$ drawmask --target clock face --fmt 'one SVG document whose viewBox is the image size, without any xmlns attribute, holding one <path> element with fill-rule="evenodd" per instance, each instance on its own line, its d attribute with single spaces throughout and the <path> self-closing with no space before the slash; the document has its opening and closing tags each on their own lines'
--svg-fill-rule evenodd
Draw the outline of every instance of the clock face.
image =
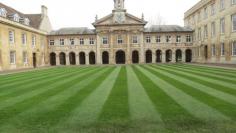
<svg viewBox="0 0 236 133">
<path fill-rule="evenodd" d="M 125 18 L 124 13 L 117 13 L 115 17 L 115 21 L 119 23 L 120 23 L 124 22 Z"/>
</svg>

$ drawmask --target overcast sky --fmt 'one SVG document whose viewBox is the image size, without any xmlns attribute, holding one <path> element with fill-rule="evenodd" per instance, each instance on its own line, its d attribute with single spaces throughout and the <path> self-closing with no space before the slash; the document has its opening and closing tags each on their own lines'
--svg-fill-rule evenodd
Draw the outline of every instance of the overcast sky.
<svg viewBox="0 0 236 133">
<path fill-rule="evenodd" d="M 9 6 L 14 8 L 19 11 L 25 13 L 41 13 L 41 5 L 44 5 L 48 7 L 48 11 L 51 22 L 54 29 L 58 29 L 64 27 L 87 27 L 92 28 L 94 27 L 90 24 L 94 22 L 96 14 L 97 14 L 99 18 L 103 17 L 111 13 L 113 8 L 113 0 L 0 0 L 3 3 Z M 184 12 L 191 8 L 195 4 L 201 0 L 125 0 L 125 7 L 129 13 L 141 18 L 142 13 L 144 13 L 145 20 L 155 23 L 158 19 L 162 19 L 163 23 L 172 25 L 175 24 L 183 26 L 184 22 L 183 23 Z"/>
</svg>

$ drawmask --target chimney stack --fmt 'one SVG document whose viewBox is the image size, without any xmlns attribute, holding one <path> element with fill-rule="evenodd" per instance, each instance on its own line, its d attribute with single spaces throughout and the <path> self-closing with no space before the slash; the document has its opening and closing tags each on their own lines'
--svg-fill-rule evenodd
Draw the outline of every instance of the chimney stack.
<svg viewBox="0 0 236 133">
<path fill-rule="evenodd" d="M 48 10 L 47 12 L 48 8 L 46 6 L 42 5 L 41 8 L 41 13 L 43 16 L 47 16 Z"/>
</svg>

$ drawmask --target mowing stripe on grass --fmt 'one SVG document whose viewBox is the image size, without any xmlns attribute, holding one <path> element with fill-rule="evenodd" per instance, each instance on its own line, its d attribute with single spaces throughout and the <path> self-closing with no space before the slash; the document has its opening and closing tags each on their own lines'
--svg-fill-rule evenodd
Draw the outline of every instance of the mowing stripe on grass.
<svg viewBox="0 0 236 133">
<path fill-rule="evenodd" d="M 139 120 L 157 121 L 162 121 L 160 117 L 160 115 L 155 109 L 152 103 L 146 93 L 143 87 L 139 81 L 131 67 L 132 66 L 126 66 L 127 70 L 128 88 L 129 98 L 130 112 L 132 120 L 137 121 L 135 120 L 141 121 Z"/>
<path fill-rule="evenodd" d="M 32 91 L 26 93 L 22 95 L 5 100 L 5 102 L 1 102 L 0 105 L 0 110 L 4 109 L 5 108 L 16 104 L 24 101 L 34 97 L 43 93 L 44 94 L 46 92 L 50 91 L 50 89 L 54 89 L 59 88 L 65 84 L 78 79 L 78 78 L 82 77 L 87 74 L 93 73 L 93 72 L 97 70 L 95 69 L 91 69 L 93 70 L 90 70 L 84 73 L 77 75 L 68 75 L 66 76 L 70 76 L 72 77 L 68 77 L 64 78 L 66 77 L 59 78 L 63 81 L 58 80 L 61 82 L 56 82 L 52 83 L 49 85 L 47 85 L 47 84 L 43 87 L 38 86 L 38 89 L 36 89 Z"/>
<path fill-rule="evenodd" d="M 73 82 L 74 83 L 78 80 L 84 79 L 83 78 L 83 76 L 89 76 L 92 72 L 90 71 L 89 73 L 82 75 L 81 73 L 81 76 L 77 76 L 76 78 L 68 78 L 72 80 L 69 80 L 63 84 L 58 86 L 52 87 L 54 88 L 49 89 L 44 92 L 34 96 L 34 97 L 29 98 L 17 103 L 17 105 L 13 105 L 8 107 L 3 110 L 0 110 L 0 115 L 3 114 L 2 118 L 1 116 L 0 119 L 1 120 L 0 123 L 1 123 L 0 125 L 4 122 L 6 122 L 6 120 L 12 117 L 17 115 L 18 114 L 25 112 L 25 111 L 30 109 L 31 107 L 35 106 L 39 103 L 43 102 L 48 98 L 56 95 L 62 91 L 68 88 L 65 87 L 69 87 L 73 86 Z M 28 118 L 27 117 L 28 114 L 33 114 L 31 113 L 27 113 L 27 114 L 24 118 Z M 3 118 L 5 121 L 2 121 Z M 48 105 L 51 106 L 53 105 Z M 35 116 L 37 116 L 36 114 Z M 30 125 L 29 123 L 28 125 Z M 16 110 L 18 111 L 15 111 Z"/>
<path fill-rule="evenodd" d="M 131 66 L 126 66 L 127 72 L 128 85 L 129 103 L 130 112 L 132 123 L 131 123 L 133 128 L 138 129 L 144 131 L 150 131 L 150 126 L 152 127 L 152 131 L 164 131 L 164 124 L 161 118 L 161 116 L 154 106 L 152 102 L 149 98 L 144 89 L 142 85 L 138 79 Z"/>
<path fill-rule="evenodd" d="M 227 93 L 222 92 L 215 89 L 201 84 L 196 82 L 193 81 L 195 80 L 190 80 L 189 78 L 182 76 L 178 76 L 167 71 L 165 73 L 166 68 L 162 68 L 160 71 L 160 67 L 151 66 L 156 68 L 147 67 L 157 72 L 172 78 L 173 79 L 178 80 L 176 81 L 181 82 L 185 84 L 201 91 L 208 94 L 225 101 L 229 103 L 234 104 L 236 105 L 236 97 Z"/>
<path fill-rule="evenodd" d="M 100 115 L 97 122 L 104 122 L 112 124 L 117 124 L 126 125 L 129 119 L 130 114 L 129 114 L 128 95 L 127 79 L 126 75 L 126 71 L 125 67 L 122 67 L 114 86 L 109 96 L 104 105 Z"/>
<path fill-rule="evenodd" d="M 176 75 L 186 77 L 190 79 L 194 80 L 194 81 L 204 85 L 218 90 L 224 92 L 235 96 L 236 94 L 236 93 L 235 89 L 230 88 L 222 85 L 211 82 L 206 81 L 200 77 L 193 74 L 190 74 L 186 72 L 184 72 L 181 70 L 176 69 L 174 68 L 170 68 L 166 69 L 164 68 L 168 68 L 166 67 L 162 66 L 164 67 L 159 67 L 159 69 L 164 69 L 167 71 L 171 73 L 174 73 Z"/>
<path fill-rule="evenodd" d="M 15 76 L 18 74 L 14 75 L 11 76 L 7 75 L 6 75 L 2 78 L 0 80 L 0 84 L 1 84 L 12 81 L 12 82 L 25 79 L 31 79 L 31 78 L 39 76 L 50 73 L 56 72 L 60 71 L 57 69 L 52 69 L 48 70 L 44 70 L 41 72 L 40 70 L 33 73 L 32 72 L 30 73 L 22 73 L 22 75 Z"/>
<path fill-rule="evenodd" d="M 14 87 L 16 86 L 20 87 L 21 86 L 29 85 L 28 84 L 36 82 L 46 78 L 48 78 L 48 79 L 55 76 L 55 77 L 59 75 L 61 75 L 65 73 L 64 71 L 57 71 L 59 72 L 55 72 L 41 75 L 36 75 L 38 76 L 33 78 L 19 79 L 16 81 L 5 82 L 4 84 L 0 86 L 0 90 L 1 90 L 0 92 L 4 91 L 5 89 L 9 89 Z M 71 71 L 70 69 L 69 73 Z"/>
<path fill-rule="evenodd" d="M 178 76 L 176 76 L 173 74 L 169 73 L 164 70 L 161 70 L 157 68 L 152 66 L 153 67 L 145 67 L 147 68 L 153 73 L 154 73 L 163 77 L 163 79 L 177 88 L 181 90 L 195 98 L 204 103 L 216 109 L 226 115 L 229 116 L 234 119 L 236 118 L 235 114 L 236 112 L 236 108 L 235 103 L 236 105 L 236 97 L 224 93 L 220 92 L 208 87 L 203 86 L 200 84 L 196 83 L 193 81 L 189 80 L 186 78 Z M 223 98 L 227 99 L 227 97 L 230 97 L 234 99 L 227 100 L 230 102 L 228 102 Z M 221 97 L 220 98 L 220 99 L 217 98 Z M 235 102 L 231 102 L 234 101 L 235 101 Z"/>
<path fill-rule="evenodd" d="M 172 129 L 181 129 L 185 130 L 188 129 L 195 128 L 196 125 L 201 126 L 206 124 L 192 115 L 186 110 L 181 106 L 173 99 L 164 92 L 160 87 L 156 85 L 156 83 L 151 80 L 150 79 L 150 78 L 145 75 L 139 70 L 135 67 L 133 67 L 134 69 L 134 71 L 145 90 L 156 109 L 160 114 L 165 126 L 165 128 L 173 132 L 177 132 Z"/>
<path fill-rule="evenodd" d="M 228 77 L 218 75 L 211 75 L 210 72 L 202 72 L 191 70 L 191 68 L 183 68 L 176 66 L 164 66 L 167 68 L 174 68 L 188 73 L 196 75 L 205 77 L 211 79 L 215 80 L 224 81 L 226 83 L 228 83 L 236 85 L 236 78 L 226 79 L 230 77 Z"/>
<path fill-rule="evenodd" d="M 216 110 L 201 102 L 195 99 L 184 92 L 171 85 L 167 82 L 163 80 L 158 76 L 153 74 L 149 71 L 139 66 L 137 66 L 138 69 L 146 75 L 158 86 L 162 89 L 171 97 L 184 108 L 190 112 L 188 113 L 190 113 L 196 117 L 205 120 L 229 120 L 229 118 Z"/>
<path fill-rule="evenodd" d="M 5 99 L 7 99 L 11 97 L 15 97 L 23 94 L 27 92 L 30 92 L 34 90 L 38 89 L 39 86 L 42 87 L 46 86 L 64 78 L 66 78 L 74 75 L 74 72 L 78 72 L 83 73 L 83 72 L 88 70 L 85 69 L 77 69 L 79 70 L 74 70 L 70 72 L 64 72 L 59 75 L 55 75 L 52 77 L 46 77 L 42 80 L 39 81 L 35 83 L 33 82 L 23 86 L 14 86 L 14 88 L 10 88 L 0 93 L 0 100 L 3 101 Z"/>
<path fill-rule="evenodd" d="M 226 87 L 231 88 L 235 90 L 236 90 L 236 85 L 235 84 L 227 83 L 223 81 L 214 79 L 207 78 L 204 76 L 200 76 L 193 74 L 192 75 L 190 70 L 190 72 L 184 69 L 177 68 L 175 67 L 171 67 L 171 69 L 179 72 L 180 73 L 190 76 L 196 76 L 194 77 L 199 78 L 205 81 L 216 84 L 221 85 Z M 180 70 L 182 71 L 179 71 Z"/>
<path fill-rule="evenodd" d="M 120 68 L 122 67 L 116 67 L 114 71 L 107 76 L 104 80 L 95 90 L 95 91 L 90 94 L 71 114 L 65 121 L 66 122 L 60 122 L 54 129 L 58 131 L 65 132 L 64 130 L 72 129 L 76 129 L 76 127 L 79 127 L 83 125 L 88 125 L 92 123 L 96 120 L 99 115 L 100 111 L 101 111 L 103 106 L 109 95 L 111 90 L 112 89 L 120 71 Z"/>
<path fill-rule="evenodd" d="M 188 70 L 191 70 L 196 72 L 200 72 L 202 74 L 206 74 L 206 73 L 212 76 L 220 77 L 225 78 L 231 80 L 235 80 L 236 76 L 236 75 L 231 75 L 233 73 L 230 73 L 230 75 L 226 73 L 224 72 L 220 72 L 213 70 L 209 70 L 201 69 L 193 67 L 180 65 L 171 65 L 169 66 L 174 66 L 180 68 Z"/>
<path fill-rule="evenodd" d="M 3 78 L 4 79 L 16 78 L 17 77 L 28 76 L 32 74 L 32 73 L 37 74 L 39 74 L 41 72 L 52 71 L 56 69 L 54 68 L 49 68 L 45 69 L 35 69 L 31 71 L 30 69 L 30 71 L 26 71 L 17 73 L 12 73 L 4 75 L 0 75 L 2 81 Z"/>
<path fill-rule="evenodd" d="M 213 67 L 209 66 L 204 66 L 189 64 L 182 64 L 180 65 L 186 66 L 193 67 L 206 70 L 212 70 L 220 72 L 230 73 L 228 74 L 236 73 L 236 70 L 234 69 L 220 68 Z"/>
<path fill-rule="evenodd" d="M 39 128 L 44 127 L 44 129 L 48 129 L 56 124 L 61 121 L 61 122 L 65 120 L 67 116 L 69 116 L 71 111 L 73 111 L 83 100 L 89 94 L 94 90 L 96 85 L 101 84 L 99 83 L 103 81 L 102 75 L 103 75 L 104 79 L 106 75 L 110 73 L 112 69 L 110 68 L 106 68 L 100 71 L 96 71 L 98 72 L 91 75 L 91 74 L 86 75 L 80 79 L 78 79 L 78 83 L 74 82 L 72 86 L 68 84 L 63 87 L 57 89 L 64 90 L 59 93 L 54 94 L 50 92 L 49 93 L 53 94 L 53 96 L 47 97 L 45 101 L 40 106 L 40 108 L 36 107 L 32 110 L 27 111 L 22 113 L 21 115 L 24 120 L 24 124 L 31 125 L 29 129 L 32 130 Z M 24 119 L 25 115 L 30 114 L 34 114 L 34 117 L 32 117 L 28 119 Z M 45 123 L 42 125 L 40 124 Z M 20 126 L 22 125 L 17 125 Z M 43 132 L 45 131 L 40 131 Z"/>
</svg>

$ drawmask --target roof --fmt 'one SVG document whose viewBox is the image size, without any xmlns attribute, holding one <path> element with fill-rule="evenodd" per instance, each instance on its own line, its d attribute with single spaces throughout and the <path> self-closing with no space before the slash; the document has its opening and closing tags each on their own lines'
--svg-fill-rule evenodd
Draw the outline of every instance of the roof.
<svg viewBox="0 0 236 133">
<path fill-rule="evenodd" d="M 28 18 L 30 21 L 30 25 L 28 26 L 38 29 L 40 25 L 42 19 L 41 18 L 41 14 L 25 14 L 18 11 L 14 9 L 13 8 L 3 4 L 3 3 L 0 2 L 0 8 L 4 8 L 7 12 L 7 14 L 6 14 L 8 19 L 9 19 L 9 15 L 10 16 L 17 13 L 20 17 L 21 18 Z"/>
<path fill-rule="evenodd" d="M 80 34 L 78 35 L 88 34 L 86 35 L 91 34 L 95 34 L 95 30 L 94 29 L 90 29 L 86 27 L 76 27 L 74 28 L 62 28 L 58 30 L 54 31 L 51 32 L 50 35 L 77 35 Z"/>
<path fill-rule="evenodd" d="M 191 28 L 187 27 L 183 27 L 176 25 L 153 25 L 149 27 L 147 29 L 146 27 L 144 32 L 151 32 L 149 33 L 154 32 L 192 32 L 193 30 Z"/>
</svg>

